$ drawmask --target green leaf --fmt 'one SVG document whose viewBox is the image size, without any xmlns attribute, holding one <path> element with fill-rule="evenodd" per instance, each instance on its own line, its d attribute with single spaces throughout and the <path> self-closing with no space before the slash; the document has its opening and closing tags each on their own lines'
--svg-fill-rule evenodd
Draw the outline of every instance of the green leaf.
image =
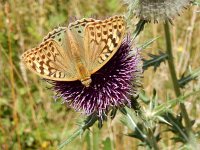
<svg viewBox="0 0 200 150">
<path fill-rule="evenodd" d="M 80 128 L 76 130 L 73 134 L 59 145 L 57 149 L 61 149 L 66 145 L 70 143 L 76 138 L 80 135 L 82 135 L 86 129 L 90 129 L 88 128 L 94 125 L 94 124 L 98 119 L 98 118 L 97 114 L 93 113 L 95 114 L 92 114 L 89 116 L 83 121 L 82 125 L 80 125 Z"/>
<path fill-rule="evenodd" d="M 184 88 L 186 84 L 188 84 L 190 81 L 195 80 L 199 75 L 200 77 L 200 68 L 196 69 L 196 70 L 191 72 L 191 73 L 186 76 L 183 75 L 179 81 L 178 79 L 179 86 L 182 88 Z"/>
<path fill-rule="evenodd" d="M 165 103 L 161 104 L 156 107 L 155 107 L 154 111 L 154 115 L 161 115 L 167 111 L 168 111 L 172 108 L 176 106 L 177 103 L 181 103 L 183 102 L 189 97 L 193 95 L 197 95 L 200 94 L 200 90 L 199 90 L 192 92 L 184 96 L 184 95 L 177 97 L 179 98 L 169 100 Z"/>
<path fill-rule="evenodd" d="M 144 63 L 143 64 L 143 69 L 146 70 L 150 67 L 153 66 L 154 67 L 154 71 L 156 71 L 156 70 L 160 65 L 161 63 L 165 61 L 168 57 L 168 55 L 167 54 L 160 51 L 158 55 L 151 54 L 147 54 L 153 59 L 145 60 L 147 59 L 143 59 Z"/>
<path fill-rule="evenodd" d="M 149 104 L 150 100 L 146 94 L 144 90 L 142 90 L 139 95 L 139 97 L 145 104 Z"/>
<path fill-rule="evenodd" d="M 142 120 L 138 121 L 139 118 L 136 117 L 131 110 L 127 109 L 126 108 L 127 113 L 123 119 L 124 121 L 123 123 L 131 129 L 132 129 L 133 132 L 129 133 L 128 136 L 135 138 L 141 141 L 140 147 L 141 146 L 147 146 L 148 148 L 152 148 L 154 144 L 153 145 L 153 141 L 157 143 L 160 139 L 160 135 L 158 132 L 156 135 L 155 131 L 156 127 L 152 128 L 146 124 L 147 122 L 145 120 L 141 121 Z"/>
<path fill-rule="evenodd" d="M 172 139 L 176 142 L 178 142 L 187 143 L 189 139 L 187 132 L 186 132 L 187 130 L 183 124 L 182 117 L 181 115 L 177 115 L 176 117 L 172 115 L 174 114 L 168 112 L 166 113 L 165 113 L 162 115 L 165 120 L 170 123 L 170 124 L 171 125 L 167 124 L 169 127 L 168 131 L 170 131 L 174 133 L 174 137 Z"/>
<path fill-rule="evenodd" d="M 144 26 L 145 25 L 147 21 L 143 20 L 139 20 L 139 21 L 136 25 L 136 29 L 133 34 L 133 39 L 134 39 L 139 35 L 142 30 L 143 32 Z"/>
<path fill-rule="evenodd" d="M 85 131 L 81 128 L 80 128 L 74 132 L 71 136 L 59 145 L 57 149 L 58 149 L 58 150 L 63 148 L 63 147 L 71 142 Z"/>
<path fill-rule="evenodd" d="M 151 39 L 142 44 L 143 45 L 138 46 L 139 49 L 144 49 L 150 45 L 152 43 L 160 37 L 156 37 L 156 38 Z"/>
</svg>

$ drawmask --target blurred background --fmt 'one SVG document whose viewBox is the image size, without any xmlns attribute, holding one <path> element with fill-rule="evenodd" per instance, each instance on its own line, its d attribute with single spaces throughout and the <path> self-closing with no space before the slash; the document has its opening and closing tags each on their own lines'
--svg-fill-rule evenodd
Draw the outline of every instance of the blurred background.
<svg viewBox="0 0 200 150">
<path fill-rule="evenodd" d="M 59 143 L 71 135 L 79 125 L 79 121 L 83 116 L 82 114 L 75 112 L 61 104 L 61 100 L 55 102 L 53 98 L 54 93 L 47 88 L 51 87 L 34 74 L 25 69 L 20 62 L 20 56 L 26 50 L 37 46 L 48 33 L 58 26 L 67 26 L 69 22 L 75 18 L 89 17 L 104 18 L 117 14 L 122 14 L 126 13 L 126 5 L 121 0 L 56 0 L 0 0 L 0 149 L 4 150 L 11 149 L 55 149 Z M 177 75 L 180 77 L 190 71 L 200 67 L 200 9 L 196 6 L 192 6 L 187 9 L 184 9 L 180 16 L 176 17 L 171 27 L 171 31 L 173 42 L 173 51 L 175 60 Z M 124 135 L 128 132 L 128 128 L 123 126 L 120 121 L 120 114 L 115 119 L 104 123 L 103 129 L 99 130 L 97 126 L 93 126 L 90 132 L 87 132 L 83 135 L 64 148 L 70 150 L 75 149 L 91 150 L 102 149 L 106 150 L 115 149 L 119 150 L 124 149 L 128 150 L 137 149 L 138 141 Z M 144 77 L 142 80 L 144 89 L 148 95 L 152 95 L 153 89 L 156 89 L 160 103 L 165 100 L 167 96 L 174 97 L 173 86 L 170 77 L 167 63 L 162 63 L 160 67 L 155 72 L 152 67 L 144 72 Z M 165 44 L 163 24 L 155 24 L 151 23 L 146 25 L 144 30 L 135 41 L 135 45 L 141 44 L 148 40 L 159 36 L 159 39 L 142 52 L 143 58 L 148 58 L 147 53 L 157 54 L 160 51 L 165 51 Z M 196 123 L 200 123 L 200 107 L 199 105 L 200 97 L 192 96 L 186 102 L 187 109 L 191 118 L 196 119 Z M 200 80 L 198 79 L 189 83 L 182 92 L 190 92 L 200 88 Z M 170 135 L 166 134 L 161 141 L 166 147 L 171 146 Z M 128 21 L 134 28 L 138 20 L 134 18 Z"/>
</svg>

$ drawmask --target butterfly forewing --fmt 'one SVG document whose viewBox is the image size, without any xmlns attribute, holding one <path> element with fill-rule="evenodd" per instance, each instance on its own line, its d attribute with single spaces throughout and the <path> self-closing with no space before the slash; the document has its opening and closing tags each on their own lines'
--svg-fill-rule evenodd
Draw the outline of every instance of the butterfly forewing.
<svg viewBox="0 0 200 150">
<path fill-rule="evenodd" d="M 82 63 L 86 66 L 86 61 L 87 55 L 86 51 L 84 47 L 84 34 L 85 28 L 88 23 L 95 22 L 96 20 L 92 18 L 83 18 L 79 20 L 76 20 L 76 21 L 69 24 L 68 28 L 72 34 L 73 36 L 73 38 L 76 43 L 77 48 L 78 48 L 76 53 L 78 53 L 80 57 Z"/>
<path fill-rule="evenodd" d="M 94 22 L 88 23 L 85 28 L 84 38 L 85 52 L 87 57 L 85 59 L 87 60 L 88 64 L 88 68 L 91 73 L 91 74 L 97 71 L 98 70 L 109 61 L 116 52 L 121 44 L 125 33 L 126 24 L 123 16 L 115 16 L 102 21 L 98 20 Z"/>
<path fill-rule="evenodd" d="M 76 80 L 79 78 L 75 75 L 77 74 L 75 71 L 74 66 L 68 63 L 66 63 L 66 58 L 67 56 L 63 48 L 55 41 L 51 39 L 49 39 L 45 41 L 36 48 L 26 51 L 22 56 L 22 60 L 29 69 L 40 76 L 44 78 L 53 80 L 62 81 L 69 81 Z"/>
<path fill-rule="evenodd" d="M 47 41 L 48 40 L 52 40 L 56 41 L 57 44 L 62 47 L 62 55 L 65 60 L 65 64 L 67 64 L 69 66 L 74 66 L 74 62 L 69 59 L 72 58 L 71 49 L 68 36 L 67 35 L 68 30 L 67 27 L 59 27 L 57 28 L 52 31 L 48 33 L 48 35 L 43 38 L 43 42 Z"/>
</svg>

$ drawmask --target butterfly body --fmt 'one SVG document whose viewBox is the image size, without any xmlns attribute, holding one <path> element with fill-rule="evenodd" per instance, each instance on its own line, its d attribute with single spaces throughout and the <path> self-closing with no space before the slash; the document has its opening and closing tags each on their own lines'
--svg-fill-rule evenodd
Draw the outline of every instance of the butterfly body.
<svg viewBox="0 0 200 150">
<path fill-rule="evenodd" d="M 75 39 L 74 40 L 73 33 L 69 30 L 68 29 L 67 35 L 69 38 L 70 46 L 72 47 L 70 47 L 72 55 L 72 59 L 74 59 L 75 64 L 77 72 L 78 72 L 80 81 L 83 82 L 81 83 L 87 87 L 89 87 L 89 86 L 91 82 L 92 81 L 90 77 L 91 75 L 86 67 L 86 66 L 84 62 L 85 61 L 81 59 L 80 50 L 81 52 L 79 45 Z"/>
<path fill-rule="evenodd" d="M 78 20 L 72 23 L 68 27 L 60 27 L 57 29 L 55 29 L 46 36 L 41 44 L 37 47 L 29 50 L 25 52 L 22 56 L 22 60 L 27 67 L 29 69 L 40 76 L 47 79 L 58 81 L 71 81 L 80 80 L 84 86 L 88 87 L 92 81 L 90 76 L 97 71 L 109 61 L 116 52 L 121 44 L 125 33 L 125 22 L 123 16 L 115 16 L 104 20 L 96 20 L 91 18 Z"/>
</svg>

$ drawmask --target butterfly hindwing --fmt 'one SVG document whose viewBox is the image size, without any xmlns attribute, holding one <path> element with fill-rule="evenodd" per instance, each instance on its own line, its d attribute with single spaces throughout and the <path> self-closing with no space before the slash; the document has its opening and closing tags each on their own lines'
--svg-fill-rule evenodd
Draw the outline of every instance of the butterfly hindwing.
<svg viewBox="0 0 200 150">
<path fill-rule="evenodd" d="M 48 35 L 43 38 L 43 42 L 47 41 L 49 39 L 53 39 L 61 45 L 63 45 L 65 41 L 64 41 L 67 30 L 67 28 L 65 27 L 59 27 L 57 28 L 56 28 L 52 31 L 48 33 Z"/>
<path fill-rule="evenodd" d="M 125 33 L 126 24 L 123 16 L 115 16 L 102 21 L 98 20 L 94 22 L 88 23 L 85 28 L 84 39 L 85 50 L 87 55 L 86 59 L 88 63 L 88 68 L 91 73 L 91 74 L 97 71 L 98 70 L 109 61 L 116 52 L 121 44 Z"/>
<path fill-rule="evenodd" d="M 82 39 L 84 35 L 84 29 L 87 24 L 95 21 L 95 19 L 91 18 L 83 18 L 79 20 L 77 20 L 74 22 L 70 23 L 68 27 L 72 32 L 76 32 Z"/>
</svg>

